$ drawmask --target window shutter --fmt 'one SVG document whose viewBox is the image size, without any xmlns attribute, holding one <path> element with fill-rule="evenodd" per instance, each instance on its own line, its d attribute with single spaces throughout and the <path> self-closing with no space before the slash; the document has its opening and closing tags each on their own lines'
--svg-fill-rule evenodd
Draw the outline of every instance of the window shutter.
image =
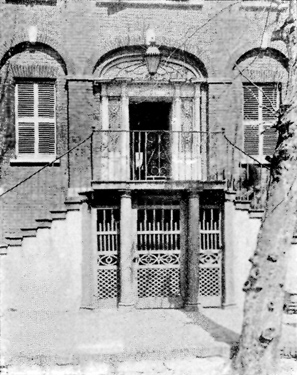
<svg viewBox="0 0 297 375">
<path fill-rule="evenodd" d="M 272 121 L 276 119 L 276 114 L 275 110 L 277 109 L 277 86 L 275 85 L 270 85 L 268 86 L 262 86 L 262 117 L 264 121 Z"/>
<path fill-rule="evenodd" d="M 21 83 L 19 84 L 18 85 L 18 117 L 33 117 L 34 115 L 34 84 L 32 83 Z"/>
<path fill-rule="evenodd" d="M 55 102 L 54 83 L 49 82 L 51 83 L 39 83 L 38 86 L 38 117 L 54 118 L 55 110 Z"/>
<path fill-rule="evenodd" d="M 38 126 L 39 140 L 38 148 L 38 152 L 42 154 L 54 154 L 55 152 L 55 123 L 53 122 L 39 122 Z"/>
<path fill-rule="evenodd" d="M 271 128 L 271 126 L 269 125 L 264 125 L 263 128 L 264 131 L 263 136 L 263 154 L 266 155 L 271 155 L 274 153 L 278 137 L 278 134 L 275 128 Z"/>
<path fill-rule="evenodd" d="M 21 121 L 18 125 L 18 153 L 21 154 L 34 154 L 35 150 L 35 134 L 34 123 L 22 122 Z"/>
<path fill-rule="evenodd" d="M 259 94 L 258 89 L 256 86 L 250 85 L 244 85 L 243 87 L 244 95 L 243 100 L 244 98 L 243 108 L 244 116 L 244 120 L 258 120 L 259 116 Z"/>
<path fill-rule="evenodd" d="M 34 158 L 43 155 L 55 154 L 56 149 L 55 140 L 56 136 L 55 127 L 55 87 L 54 82 L 39 82 L 21 82 L 17 84 L 17 101 L 18 105 L 17 110 L 17 129 L 18 141 L 17 139 L 18 148 L 17 152 L 21 155 L 27 154 L 33 154 Z"/>
<path fill-rule="evenodd" d="M 244 128 L 244 150 L 247 154 L 254 155 L 258 155 L 259 153 L 259 129 L 258 125 L 245 125 Z"/>
</svg>

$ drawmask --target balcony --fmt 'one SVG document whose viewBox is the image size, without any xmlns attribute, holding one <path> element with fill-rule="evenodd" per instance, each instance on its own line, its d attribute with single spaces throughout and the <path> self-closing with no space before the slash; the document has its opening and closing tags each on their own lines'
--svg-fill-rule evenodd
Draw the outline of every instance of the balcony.
<svg viewBox="0 0 297 375">
<path fill-rule="evenodd" d="M 169 131 L 149 130 L 135 131 L 113 130 L 95 130 L 93 136 L 91 149 L 92 161 L 92 180 L 98 183 L 125 182 L 144 183 L 163 183 L 187 181 L 192 182 L 212 180 L 220 180 L 224 178 L 222 170 L 219 165 L 226 165 L 226 143 L 221 132 L 211 133 L 192 131 Z"/>
</svg>

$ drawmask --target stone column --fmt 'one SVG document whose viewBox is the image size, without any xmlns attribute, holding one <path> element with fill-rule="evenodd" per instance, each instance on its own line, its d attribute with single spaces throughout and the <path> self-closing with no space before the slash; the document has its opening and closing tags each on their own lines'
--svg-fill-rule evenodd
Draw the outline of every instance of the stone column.
<svg viewBox="0 0 297 375">
<path fill-rule="evenodd" d="M 187 268 L 187 276 L 188 280 L 187 285 L 187 298 L 185 308 L 188 311 L 197 311 L 199 302 L 198 299 L 199 275 L 199 263 L 200 241 L 200 230 L 199 211 L 200 207 L 199 202 L 199 194 L 196 192 L 190 192 L 188 203 L 188 208 L 189 212 L 188 217 L 188 245 Z"/>
<path fill-rule="evenodd" d="M 133 268 L 132 264 L 133 260 L 133 234 L 134 232 L 131 224 L 133 217 L 132 213 L 132 209 L 131 192 L 127 190 L 121 192 L 120 211 L 120 299 L 119 308 L 132 308 L 134 304 L 134 297 Z"/>
<path fill-rule="evenodd" d="M 108 102 L 107 87 L 104 85 L 102 85 L 101 94 L 101 116 L 102 126 L 102 130 L 108 130 L 109 128 L 109 119 Z"/>
<path fill-rule="evenodd" d="M 109 136 L 107 132 L 102 132 L 101 138 L 102 144 L 101 158 L 100 173 L 100 180 L 104 181 L 108 181 L 109 179 L 109 155 L 108 151 L 106 147 L 108 143 L 109 139 Z M 101 118 L 102 130 L 108 130 L 109 128 L 109 115 L 108 102 L 107 87 L 104 85 L 102 85 L 101 98 Z M 100 142 L 100 137 L 99 140 Z"/>
<path fill-rule="evenodd" d="M 234 219 L 235 209 L 234 205 L 234 201 L 236 194 L 235 192 L 225 192 L 224 219 L 224 225 L 225 231 L 224 235 L 225 239 L 224 254 L 224 276 L 225 283 L 224 288 L 223 307 L 227 308 L 237 305 L 235 304 L 234 275 L 234 225 L 235 227 Z"/>
<path fill-rule="evenodd" d="M 181 129 L 181 97 L 180 86 L 177 84 L 175 87 L 173 106 L 172 131 L 173 131 L 172 138 L 172 174 L 173 180 L 180 180 L 181 178 L 180 174 L 181 170 L 180 159 L 180 133 L 178 133 Z"/>
<path fill-rule="evenodd" d="M 192 149 L 193 157 L 193 168 L 191 176 L 192 181 L 193 180 L 201 180 L 201 158 L 200 151 L 201 133 L 194 133 L 193 136 L 194 141 L 193 144 L 193 151 Z M 201 131 L 200 108 L 201 104 L 200 91 L 200 83 L 196 83 L 195 85 L 194 102 L 194 113 L 193 128 L 194 132 L 199 132 Z"/>
<path fill-rule="evenodd" d="M 122 83 L 121 104 L 121 130 L 123 130 L 121 140 L 122 138 L 121 146 L 122 156 L 121 161 L 122 159 L 121 172 L 121 180 L 127 181 L 130 180 L 129 171 L 130 173 L 129 166 L 129 159 L 130 161 L 129 152 L 130 152 L 129 145 L 129 132 L 130 128 L 129 123 L 129 98 L 127 92 L 127 87 L 126 83 Z"/>
<path fill-rule="evenodd" d="M 82 225 L 82 298 L 81 307 L 92 307 L 94 304 L 94 295 L 96 295 L 97 281 L 97 275 L 96 242 L 96 221 L 92 214 L 91 208 L 85 200 L 81 205 Z"/>
</svg>

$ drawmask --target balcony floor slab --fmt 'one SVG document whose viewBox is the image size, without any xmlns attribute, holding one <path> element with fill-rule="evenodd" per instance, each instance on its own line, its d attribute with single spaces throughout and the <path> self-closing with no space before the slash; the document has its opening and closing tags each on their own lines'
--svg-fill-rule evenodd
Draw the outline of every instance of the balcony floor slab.
<svg viewBox="0 0 297 375">
<path fill-rule="evenodd" d="M 225 185 L 225 181 L 167 181 L 163 180 L 161 181 L 92 181 L 91 186 L 93 191 L 100 190 L 163 190 L 167 191 L 192 190 L 202 191 L 205 190 L 220 190 L 224 189 Z"/>
</svg>

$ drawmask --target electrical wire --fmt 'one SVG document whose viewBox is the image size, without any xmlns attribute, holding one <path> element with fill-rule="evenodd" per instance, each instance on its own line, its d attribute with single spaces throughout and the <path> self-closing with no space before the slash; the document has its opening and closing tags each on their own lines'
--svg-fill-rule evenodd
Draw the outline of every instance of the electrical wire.
<svg viewBox="0 0 297 375">
<path fill-rule="evenodd" d="M 226 136 L 223 130 L 223 136 L 230 145 L 238 150 L 242 153 L 258 163 L 260 166 L 265 168 L 269 170 L 270 170 L 270 167 L 269 167 L 265 164 L 262 163 L 258 160 L 252 156 L 248 154 L 244 151 L 229 140 Z"/>
<path fill-rule="evenodd" d="M 94 130 L 89 136 L 79 143 L 73 147 L 69 150 L 68 150 L 63 154 L 56 158 L 52 162 L 48 163 L 38 170 L 33 173 L 29 176 L 24 179 L 12 187 L 10 188 L 0 195 L 0 199 L 2 197 L 16 188 L 25 182 L 29 180 L 36 175 L 46 168 L 52 166 L 57 161 L 61 159 L 72 151 L 80 146 L 88 140 L 93 136 Z"/>
</svg>

